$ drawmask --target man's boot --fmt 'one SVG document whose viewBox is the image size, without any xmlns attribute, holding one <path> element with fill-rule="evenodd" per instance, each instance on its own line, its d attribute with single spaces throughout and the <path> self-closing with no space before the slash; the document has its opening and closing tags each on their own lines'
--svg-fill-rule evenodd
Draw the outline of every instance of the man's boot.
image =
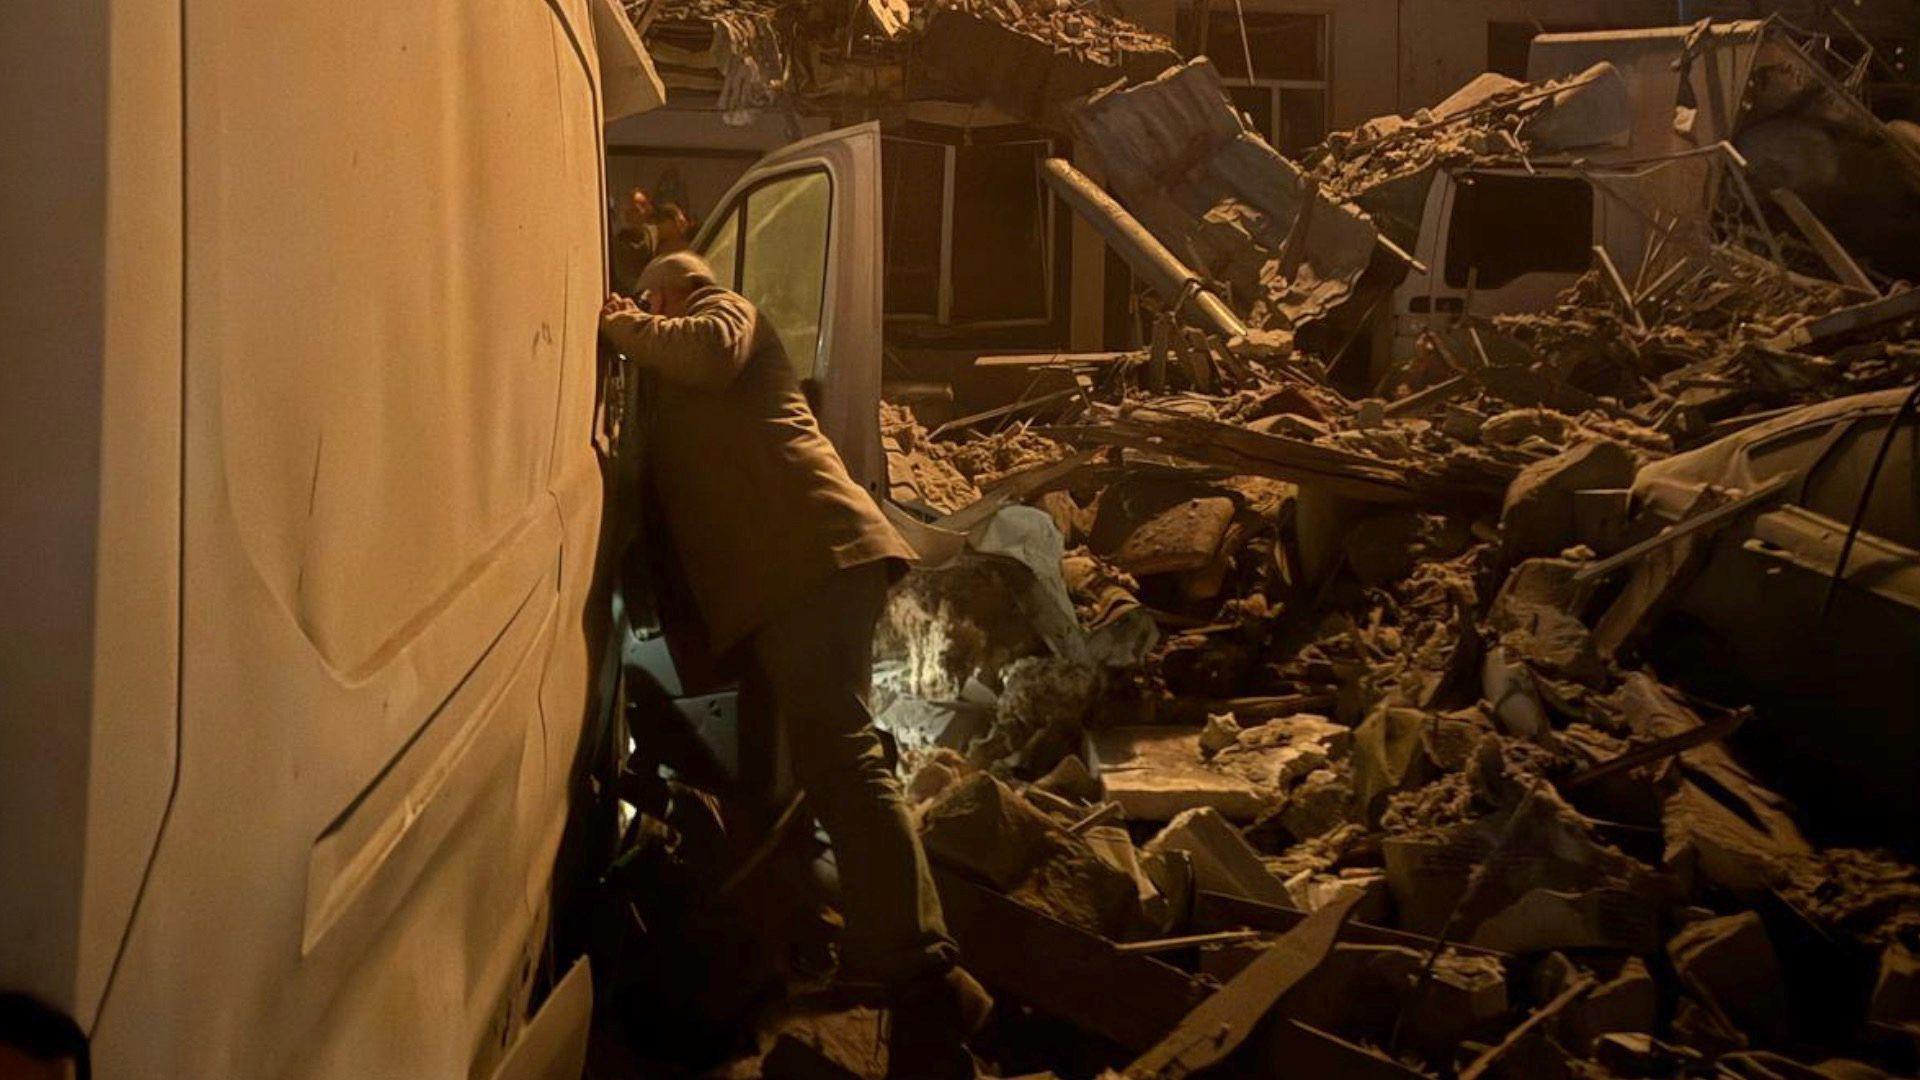
<svg viewBox="0 0 1920 1080">
<path fill-rule="evenodd" d="M 993 999 L 973 977 L 957 966 L 940 973 L 922 977 L 897 990 L 890 1003 L 889 1077 L 898 1080 L 971 1080 L 977 1073 L 974 1062 L 964 1043 L 984 1026 L 993 1006 Z"/>
</svg>

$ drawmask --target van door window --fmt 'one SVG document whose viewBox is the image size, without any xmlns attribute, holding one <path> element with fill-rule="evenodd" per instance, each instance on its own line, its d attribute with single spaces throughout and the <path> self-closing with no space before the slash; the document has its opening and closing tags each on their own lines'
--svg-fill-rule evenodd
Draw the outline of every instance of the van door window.
<svg viewBox="0 0 1920 1080">
<path fill-rule="evenodd" d="M 739 287 L 737 259 L 738 245 L 739 212 L 736 208 L 729 210 L 724 220 L 715 229 L 703 255 L 713 271 L 716 282 L 737 291 Z"/>
<path fill-rule="evenodd" d="M 1450 288 L 1467 288 L 1470 278 L 1478 289 L 1495 289 L 1533 272 L 1581 273 L 1592 264 L 1593 228 L 1593 190 L 1580 178 L 1523 176 L 1483 173 L 1462 175 L 1446 237 L 1445 282 Z"/>
<path fill-rule="evenodd" d="M 823 169 L 781 176 L 752 189 L 745 198 L 745 228 L 740 232 L 739 291 L 755 304 L 778 332 L 797 377 L 814 377 L 821 328 L 832 199 L 832 180 Z"/>
<path fill-rule="evenodd" d="M 803 380 L 816 376 L 832 204 L 832 180 L 824 169 L 782 175 L 755 186 L 725 209 L 701 252 L 713 271 L 716 281 L 750 299 L 778 333 L 796 375 Z"/>
</svg>

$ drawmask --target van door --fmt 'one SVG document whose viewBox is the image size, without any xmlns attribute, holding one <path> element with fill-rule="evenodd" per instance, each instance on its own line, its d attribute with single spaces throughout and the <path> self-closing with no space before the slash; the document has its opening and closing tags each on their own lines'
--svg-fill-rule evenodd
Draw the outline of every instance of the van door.
<svg viewBox="0 0 1920 1080">
<path fill-rule="evenodd" d="M 881 137 L 878 123 L 868 123 L 807 138 L 771 153 L 742 176 L 723 198 L 695 239 L 693 247 L 710 261 L 721 283 L 749 298 L 776 327 L 824 430 L 839 451 L 854 479 L 878 498 L 885 492 L 885 466 L 878 425 L 882 346 Z"/>
<path fill-rule="evenodd" d="M 804 139 L 773 152 L 752 167 L 725 194 L 693 241 L 693 248 L 710 262 L 720 283 L 751 299 L 778 332 L 824 431 L 843 458 L 851 476 L 879 500 L 886 496 L 886 469 L 878 425 L 882 353 L 881 137 L 878 124 L 872 122 Z M 634 625 L 623 652 L 625 664 L 675 700 L 677 711 L 728 770 L 739 766 L 734 687 L 717 684 L 711 672 L 681 671 L 675 664 L 662 626 Z M 647 618 L 635 607 L 628 608 L 633 619 Z"/>
</svg>

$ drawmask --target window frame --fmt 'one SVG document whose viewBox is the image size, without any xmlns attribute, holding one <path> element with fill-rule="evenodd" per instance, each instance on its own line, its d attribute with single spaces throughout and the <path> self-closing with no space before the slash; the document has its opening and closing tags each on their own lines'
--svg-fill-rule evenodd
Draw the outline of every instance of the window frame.
<svg viewBox="0 0 1920 1080">
<path fill-rule="evenodd" d="M 728 218 L 734 218 L 731 227 L 734 253 L 731 281 L 717 283 L 742 295 L 747 249 L 748 208 L 754 195 L 765 188 L 811 174 L 825 176 L 827 183 L 827 218 L 819 272 L 821 285 L 820 302 L 812 363 L 803 380 L 822 378 L 829 363 L 830 349 L 825 347 L 833 327 L 831 269 L 835 253 L 838 189 L 833 170 L 824 163 L 804 161 L 759 178 L 716 207 L 713 220 L 718 222 L 712 232 L 698 237 L 693 250 L 704 259 L 722 234 Z"/>
<path fill-rule="evenodd" d="M 1314 18 L 1319 28 L 1316 44 L 1321 75 L 1319 79 L 1266 78 L 1251 70 L 1243 77 L 1231 76 L 1216 63 L 1214 67 L 1227 87 L 1259 89 L 1266 91 L 1271 122 L 1267 130 L 1256 132 L 1276 150 L 1282 150 L 1281 130 L 1285 115 L 1281 105 L 1283 91 L 1317 91 L 1320 95 L 1321 142 L 1331 130 L 1332 83 L 1334 79 L 1333 56 L 1331 48 L 1335 15 L 1333 11 L 1272 8 L 1262 8 L 1244 13 L 1249 24 L 1264 16 L 1285 16 Z M 1210 24 L 1215 13 L 1232 18 L 1233 11 L 1215 12 L 1214 0 L 1203 0 L 1194 11 L 1196 38 L 1186 43 L 1192 55 L 1212 56 Z"/>
<path fill-rule="evenodd" d="M 1059 257 L 1057 235 L 1059 209 L 1056 196 L 1045 185 L 1036 168 L 1034 177 L 1040 202 L 1041 256 L 1044 302 L 1042 315 L 1002 319 L 964 320 L 956 324 L 952 318 L 953 294 L 954 210 L 959 143 L 943 141 L 919 135 L 886 134 L 882 145 L 897 141 L 942 149 L 942 182 L 940 204 L 940 250 L 935 312 L 931 316 L 917 312 L 883 311 L 883 319 L 887 324 L 992 329 L 1051 325 L 1057 316 L 1056 275 Z M 1056 140 L 1039 135 L 995 140 L 990 145 L 1033 145 L 1041 147 L 1040 162 L 1056 153 Z"/>
</svg>

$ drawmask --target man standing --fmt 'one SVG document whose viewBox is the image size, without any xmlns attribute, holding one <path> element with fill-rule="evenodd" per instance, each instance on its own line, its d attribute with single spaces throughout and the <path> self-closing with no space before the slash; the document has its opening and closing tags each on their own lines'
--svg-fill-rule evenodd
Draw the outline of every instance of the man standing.
<svg viewBox="0 0 1920 1080">
<path fill-rule="evenodd" d="M 653 221 L 657 250 L 655 255 L 664 255 L 688 249 L 694 230 L 693 222 L 678 204 L 671 202 L 663 202 L 655 205 Z"/>
<path fill-rule="evenodd" d="M 616 228 L 610 240 L 611 268 L 611 286 L 616 293 L 628 296 L 637 292 L 636 283 L 641 273 L 657 253 L 658 239 L 653 220 L 655 207 L 648 195 L 641 187 L 632 187 L 616 207 Z"/>
<path fill-rule="evenodd" d="M 982 1023 L 991 1003 L 979 985 L 957 967 L 924 852 L 867 710 L 872 636 L 891 578 L 914 556 L 866 492 L 854 483 L 809 408 L 776 332 L 745 298 L 715 284 L 709 266 L 690 252 L 660 256 L 642 274 L 637 285 L 654 310 L 644 313 L 622 296 L 609 297 L 601 319 L 604 336 L 640 368 L 658 375 L 657 404 L 648 432 L 649 468 L 671 537 L 715 656 L 743 648 L 750 667 L 741 692 L 741 713 L 772 716 L 789 740 L 794 772 L 834 846 L 846 926 L 839 977 L 842 986 L 882 1001 L 891 1009 L 890 1076 L 973 1075 L 961 1041 Z"/>
</svg>

